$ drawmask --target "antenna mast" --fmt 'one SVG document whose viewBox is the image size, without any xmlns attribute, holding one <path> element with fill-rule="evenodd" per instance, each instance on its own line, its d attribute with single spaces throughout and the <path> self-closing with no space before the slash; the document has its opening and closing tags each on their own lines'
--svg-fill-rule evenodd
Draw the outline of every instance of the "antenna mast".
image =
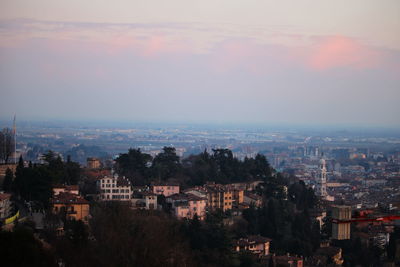
<svg viewBox="0 0 400 267">
<path fill-rule="evenodd" d="M 14 164 L 16 164 L 17 157 L 16 150 L 16 113 L 14 116 L 13 126 L 14 140 Z"/>
</svg>

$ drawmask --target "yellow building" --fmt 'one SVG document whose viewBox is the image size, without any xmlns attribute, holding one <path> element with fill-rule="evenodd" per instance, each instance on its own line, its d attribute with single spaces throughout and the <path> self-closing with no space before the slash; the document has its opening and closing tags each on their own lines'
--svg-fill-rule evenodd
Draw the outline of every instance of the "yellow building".
<svg viewBox="0 0 400 267">
<path fill-rule="evenodd" d="M 210 185 L 206 185 L 206 189 L 208 202 L 208 206 L 211 210 L 220 209 L 224 211 L 226 211 L 232 209 L 233 203 L 233 193 L 230 189 L 218 184 L 214 184 Z"/>
<path fill-rule="evenodd" d="M 237 206 L 240 204 L 242 204 L 244 201 L 244 190 L 239 189 L 235 189 L 233 190 L 232 191 L 232 196 L 234 201 L 234 205 Z"/>
<path fill-rule="evenodd" d="M 81 220 L 87 224 L 89 217 L 89 202 L 80 196 L 69 193 L 64 193 L 62 192 L 54 196 L 51 200 L 53 213 L 60 214 L 65 214 L 68 220 L 69 219 Z"/>
<path fill-rule="evenodd" d="M 100 159 L 96 158 L 94 158 L 90 157 L 92 158 L 87 158 L 87 167 L 90 169 L 97 169 L 101 168 L 101 163 Z"/>
</svg>

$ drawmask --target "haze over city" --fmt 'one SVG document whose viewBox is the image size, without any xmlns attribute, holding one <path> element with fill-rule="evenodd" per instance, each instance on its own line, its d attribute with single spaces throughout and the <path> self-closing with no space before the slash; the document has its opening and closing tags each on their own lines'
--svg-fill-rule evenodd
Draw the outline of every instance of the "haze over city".
<svg viewBox="0 0 400 267">
<path fill-rule="evenodd" d="M 400 1 L 395 1 L 251 1 L 144 1 L 77 1 L 59 2 L 42 0 L 36 1 L 7 0 L 0 3 L 0 119 L 10 119 L 16 112 L 21 120 L 44 119 L 206 123 L 239 123 L 385 126 L 398 127 L 400 122 L 398 101 L 400 97 Z"/>
</svg>

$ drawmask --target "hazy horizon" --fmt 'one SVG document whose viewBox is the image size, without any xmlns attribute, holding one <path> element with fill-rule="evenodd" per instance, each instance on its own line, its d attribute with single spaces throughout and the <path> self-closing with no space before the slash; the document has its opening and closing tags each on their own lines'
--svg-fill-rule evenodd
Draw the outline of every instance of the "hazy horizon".
<svg viewBox="0 0 400 267">
<path fill-rule="evenodd" d="M 287 132 L 293 131 L 308 132 L 333 132 L 364 133 L 369 134 L 373 133 L 386 134 L 395 134 L 396 136 L 400 134 L 400 127 L 396 126 L 368 125 L 330 124 L 286 123 L 249 123 L 227 122 L 218 123 L 214 122 L 161 121 L 148 121 L 106 120 L 62 119 L 42 118 L 24 119 L 17 116 L 16 119 L 17 130 L 21 128 L 32 127 L 58 128 L 63 127 L 68 128 L 70 127 L 75 128 L 100 129 L 102 128 L 107 129 L 111 128 L 122 129 L 147 128 L 152 129 L 182 128 L 203 130 L 212 129 L 217 129 L 253 130 Z M 4 118 L 0 117 L 0 128 L 7 127 L 12 128 L 13 122 L 13 118 Z"/>
</svg>

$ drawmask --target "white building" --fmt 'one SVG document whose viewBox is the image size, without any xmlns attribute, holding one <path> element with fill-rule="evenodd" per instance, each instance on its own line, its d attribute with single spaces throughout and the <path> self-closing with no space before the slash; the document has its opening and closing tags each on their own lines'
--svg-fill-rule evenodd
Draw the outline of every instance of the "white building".
<svg viewBox="0 0 400 267">
<path fill-rule="evenodd" d="M 130 181 L 124 177 L 118 177 L 116 174 L 112 177 L 105 176 L 97 181 L 97 185 L 99 192 L 99 199 L 105 201 L 109 201 L 113 200 L 118 201 L 127 201 L 131 200 L 132 196 L 132 190 Z"/>
</svg>

